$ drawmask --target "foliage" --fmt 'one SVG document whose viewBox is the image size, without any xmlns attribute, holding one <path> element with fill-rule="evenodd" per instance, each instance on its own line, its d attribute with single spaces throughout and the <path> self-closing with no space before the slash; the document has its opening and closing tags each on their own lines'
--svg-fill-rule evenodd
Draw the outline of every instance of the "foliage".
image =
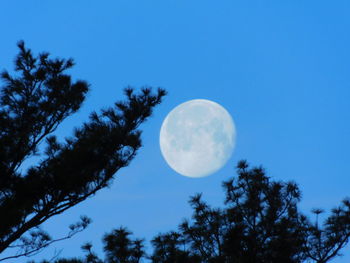
<svg viewBox="0 0 350 263">
<path fill-rule="evenodd" d="M 154 107 L 162 101 L 165 91 L 161 89 L 154 95 L 149 88 L 144 88 L 137 94 L 130 88 L 125 89 L 126 101 L 116 102 L 114 106 L 104 110 L 100 113 L 92 112 L 89 121 L 74 130 L 74 135 L 60 143 L 52 134 L 63 120 L 77 111 L 81 106 L 88 91 L 88 84 L 84 81 L 75 81 L 65 72 L 74 65 L 73 59 L 51 59 L 46 52 L 34 57 L 30 49 L 26 48 L 24 42 L 18 42 L 19 52 L 15 60 L 15 70 L 17 74 L 13 77 L 5 70 L 1 75 L 4 85 L 1 90 L 0 101 L 0 239 L 0 253 L 10 247 L 19 249 L 15 257 L 36 253 L 53 242 L 62 238 L 53 240 L 48 233 L 40 229 L 40 225 L 51 217 L 64 212 L 109 185 L 118 170 L 128 165 L 136 154 L 141 145 L 139 125 L 150 116 Z M 33 156 L 40 154 L 38 145 L 45 140 L 47 145 L 39 163 L 22 173 L 20 168 L 24 161 Z M 89 223 L 89 219 L 83 216 L 81 221 L 71 226 L 67 238 L 84 229 Z"/>
<path fill-rule="evenodd" d="M 302 221 L 304 217 L 298 212 L 297 203 L 300 199 L 300 192 L 295 184 L 270 181 L 262 168 L 254 168 L 248 169 L 246 162 L 239 162 L 238 167 L 238 177 L 223 183 L 226 194 L 225 209 L 212 208 L 203 201 L 200 194 L 196 195 L 189 200 L 194 212 L 191 221 L 185 220 L 179 227 L 179 233 L 185 241 L 191 254 L 200 258 L 200 262 L 262 262 L 300 262 L 303 257 L 303 246 L 304 234 Z"/>
<path fill-rule="evenodd" d="M 139 239 L 132 240 L 128 237 L 132 234 L 124 228 L 114 229 L 111 233 L 105 235 L 103 239 L 104 245 L 104 249 L 106 256 L 106 263 L 138 263 L 145 254 L 143 240 Z"/>
<path fill-rule="evenodd" d="M 266 175 L 264 169 L 260 167 L 249 167 L 246 161 L 240 161 L 237 167 L 238 176 L 223 183 L 226 196 L 224 208 L 213 208 L 203 201 L 200 193 L 190 198 L 190 204 L 193 209 L 193 215 L 191 220 L 184 220 L 179 226 L 178 230 L 158 235 L 152 240 L 153 250 L 152 255 L 141 257 L 155 263 L 281 263 L 297 263 L 306 262 L 325 263 L 340 255 L 339 251 L 347 244 L 350 236 L 350 201 L 345 200 L 340 207 L 333 209 L 321 226 L 318 221 L 318 215 L 323 211 L 315 208 L 316 219 L 314 223 L 299 211 L 297 205 L 301 198 L 300 190 L 294 182 L 286 182 L 274 181 Z M 119 241 L 110 243 L 110 247 L 105 245 L 106 261 L 97 261 L 110 263 L 119 262 L 116 258 L 126 258 L 125 255 L 132 255 L 131 242 L 127 237 L 130 232 L 122 228 L 118 231 L 113 231 L 107 235 L 109 239 Z M 82 260 L 82 263 L 91 262 Z M 108 257 L 112 253 L 113 257 Z"/>
<path fill-rule="evenodd" d="M 172 232 L 157 235 L 151 242 L 154 248 L 152 256 L 150 258 L 153 262 L 176 263 L 197 263 L 201 262 L 200 257 L 191 253 L 189 249 L 186 249 L 186 241 L 181 234 L 173 231 Z"/>
</svg>

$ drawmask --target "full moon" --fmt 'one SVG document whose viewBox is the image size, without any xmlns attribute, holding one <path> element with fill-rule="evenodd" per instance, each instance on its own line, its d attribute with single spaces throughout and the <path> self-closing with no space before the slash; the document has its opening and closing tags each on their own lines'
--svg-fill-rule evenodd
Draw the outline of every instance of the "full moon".
<svg viewBox="0 0 350 263">
<path fill-rule="evenodd" d="M 160 132 L 160 146 L 162 154 L 169 166 L 178 173 L 185 176 L 198 178 L 210 175 L 222 168 L 231 156 L 235 145 L 236 135 L 236 129 L 232 118 L 228 112 L 219 104 L 209 100 L 201 99 L 194 99 L 181 104 L 174 108 L 166 117 L 163 122 Z"/>
</svg>

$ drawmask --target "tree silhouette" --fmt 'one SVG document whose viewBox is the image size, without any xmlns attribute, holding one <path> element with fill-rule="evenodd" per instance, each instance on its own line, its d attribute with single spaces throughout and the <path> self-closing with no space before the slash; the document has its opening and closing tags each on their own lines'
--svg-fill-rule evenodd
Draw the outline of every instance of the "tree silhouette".
<svg viewBox="0 0 350 263">
<path fill-rule="evenodd" d="M 131 239 L 132 232 L 129 231 L 125 228 L 121 227 L 118 229 L 114 229 L 109 233 L 105 234 L 102 240 L 104 245 L 103 249 L 105 253 L 105 260 L 102 260 L 93 252 L 91 243 L 85 243 L 82 247 L 82 249 L 85 253 L 85 259 L 72 258 L 74 259 L 59 259 L 53 262 L 58 263 L 140 263 L 142 259 L 146 254 L 144 248 L 144 241 L 141 239 Z M 50 262 L 45 260 L 40 263 L 48 263 Z M 32 260 L 31 263 L 35 263 Z"/>
<path fill-rule="evenodd" d="M 179 227 L 179 234 L 185 241 L 191 254 L 200 258 L 200 262 L 224 263 L 229 262 L 251 263 L 256 262 L 300 262 L 303 258 L 303 243 L 305 235 L 303 222 L 304 218 L 297 209 L 297 203 L 300 198 L 300 192 L 294 183 L 273 182 L 266 176 L 263 169 L 257 167 L 249 169 L 246 162 L 239 162 L 238 167 L 238 177 L 223 183 L 226 194 L 225 209 L 212 208 L 203 201 L 200 194 L 194 196 L 189 200 L 194 212 L 191 220 L 185 220 Z"/>
<path fill-rule="evenodd" d="M 106 263 L 136 263 L 140 262 L 140 260 L 145 254 L 143 240 L 139 239 L 131 240 L 129 236 L 133 233 L 122 227 L 114 230 L 110 233 L 105 235 L 103 239 L 104 245 L 104 249 L 106 256 Z"/>
<path fill-rule="evenodd" d="M 39 226 L 51 217 L 63 212 L 88 198 L 111 183 L 114 175 L 121 168 L 127 166 L 134 157 L 141 145 L 139 125 L 150 116 L 154 107 L 160 103 L 166 91 L 159 89 L 154 95 L 149 88 L 143 88 L 140 93 L 135 94 L 132 88 L 125 89 L 126 101 L 116 102 L 114 106 L 104 110 L 100 113 L 92 112 L 89 121 L 74 130 L 74 135 L 60 142 L 52 134 L 63 120 L 74 113 L 80 108 L 88 90 L 88 84 L 84 81 L 75 81 L 65 72 L 74 65 L 73 59 L 51 59 L 47 52 L 34 57 L 30 49 L 26 48 L 24 42 L 18 42 L 19 52 L 15 60 L 15 70 L 17 74 L 13 77 L 5 70 L 1 75 L 4 85 L 1 90 L 0 103 L 0 253 L 9 247 L 19 249 L 15 257 L 33 254 L 55 241 Z M 23 173 L 19 170 L 24 161 L 33 156 L 40 154 L 39 145 L 45 138 L 47 146 L 40 161 Z M 68 238 L 85 228 L 89 223 L 88 217 L 82 217 L 80 222 L 71 225 L 69 233 L 63 238 Z"/>
<path fill-rule="evenodd" d="M 181 234 L 173 231 L 171 232 L 157 235 L 151 242 L 153 246 L 153 253 L 150 258 L 153 262 L 176 263 L 197 263 L 201 262 L 199 255 L 193 255 L 190 251 L 188 245 L 186 248 L 186 240 L 184 240 Z"/>
<path fill-rule="evenodd" d="M 331 213 L 325 221 L 322 227 L 319 226 L 318 215 L 324 211 L 320 209 L 313 210 L 313 213 L 316 214 L 316 220 L 314 224 L 310 223 L 306 231 L 307 231 L 306 249 L 305 249 L 307 257 L 318 263 L 324 263 L 328 262 L 335 257 L 339 255 L 340 250 L 345 247 L 349 240 L 350 234 L 350 201 L 346 198 L 339 207 L 332 209 Z"/>
<path fill-rule="evenodd" d="M 300 190 L 295 182 L 284 182 L 271 180 L 265 173 L 264 169 L 260 167 L 251 167 L 244 161 L 240 161 L 237 167 L 238 176 L 223 183 L 223 187 L 226 193 L 225 206 L 221 208 L 213 208 L 203 201 L 200 193 L 192 197 L 189 202 L 193 209 L 192 219 L 183 221 L 179 226 L 178 230 L 156 235 L 151 242 L 153 249 L 152 255 L 142 257 L 154 263 L 288 263 L 299 263 L 306 262 L 325 263 L 338 256 L 341 249 L 347 244 L 350 234 L 350 201 L 344 200 L 341 206 L 332 210 L 330 214 L 321 225 L 317 216 L 322 213 L 321 209 L 312 210 L 316 217 L 316 221 L 312 220 L 299 211 L 297 205 L 301 198 Z M 131 255 L 130 242 L 126 237 L 131 233 L 122 228 L 119 232 L 113 231 L 107 235 L 110 240 L 125 240 L 120 243 L 110 243 L 111 246 L 105 246 L 105 250 L 107 261 L 101 260 L 97 262 L 122 262 L 109 257 L 109 253 L 113 253 L 113 257 L 120 258 L 124 255 Z M 83 260 L 80 263 L 88 263 L 91 261 Z"/>
</svg>

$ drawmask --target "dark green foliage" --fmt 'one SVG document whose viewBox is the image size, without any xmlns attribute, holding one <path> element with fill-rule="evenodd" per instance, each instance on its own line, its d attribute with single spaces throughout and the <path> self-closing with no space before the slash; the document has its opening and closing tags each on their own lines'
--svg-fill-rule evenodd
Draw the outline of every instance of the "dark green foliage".
<svg viewBox="0 0 350 263">
<path fill-rule="evenodd" d="M 114 175 L 119 169 L 128 165 L 141 145 L 139 125 L 150 116 L 154 107 L 160 103 L 165 91 L 161 89 L 154 95 L 148 87 L 136 95 L 131 87 L 125 90 L 126 99 L 99 113 L 92 113 L 89 121 L 75 130 L 74 135 L 61 143 L 51 134 L 65 118 L 76 112 L 84 101 L 89 85 L 84 81 L 73 81 L 66 71 L 74 65 L 73 60 L 51 59 L 46 52 L 35 57 L 22 41 L 18 45 L 20 51 L 15 60 L 15 70 L 17 74 L 13 76 L 6 71 L 1 74 L 4 85 L 1 90 L 0 101 L 0 238 L 0 253 L 10 246 L 19 248 L 20 254 L 27 255 L 44 247 L 53 241 L 49 235 L 37 227 L 51 217 L 58 214 L 83 201 L 111 183 Z M 23 173 L 19 169 L 25 160 L 39 153 L 38 146 L 45 138 L 47 146 L 40 162 Z M 83 218 L 81 222 L 71 227 L 68 236 L 80 231 L 88 225 L 89 219 Z M 22 235 L 30 232 L 28 237 Z"/>
</svg>

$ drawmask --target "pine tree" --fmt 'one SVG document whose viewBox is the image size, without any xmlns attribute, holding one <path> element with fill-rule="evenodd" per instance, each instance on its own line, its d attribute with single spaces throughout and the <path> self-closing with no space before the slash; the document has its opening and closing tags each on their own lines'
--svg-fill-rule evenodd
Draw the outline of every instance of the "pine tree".
<svg viewBox="0 0 350 263">
<path fill-rule="evenodd" d="M 19 249 L 17 256 L 34 254 L 54 241 L 47 232 L 40 229 L 40 225 L 50 218 L 61 213 L 92 196 L 98 191 L 111 184 L 116 172 L 129 164 L 136 154 L 141 145 L 139 125 L 150 116 L 154 107 L 159 104 L 166 92 L 160 88 L 155 95 L 150 88 L 143 88 L 140 93 L 135 93 L 132 88 L 125 89 L 126 100 L 117 103 L 113 106 L 98 113 L 94 112 L 90 115 L 90 119 L 79 128 L 76 128 L 73 135 L 61 142 L 52 134 L 65 119 L 79 110 L 89 89 L 87 82 L 79 80 L 75 81 L 65 72 L 74 66 L 73 59 L 51 59 L 47 52 L 34 56 L 30 49 L 26 48 L 24 42 L 18 42 L 19 52 L 15 60 L 15 76 L 5 71 L 0 75 L 4 84 L 1 89 L 0 102 L 0 253 L 10 247 Z M 91 221 L 86 217 L 82 217 L 81 221 L 71 225 L 67 238 L 84 229 Z M 23 173 L 20 168 L 24 161 L 39 153 L 42 159 Z M 46 141 L 46 148 L 44 152 L 39 151 L 39 144 Z"/>
<path fill-rule="evenodd" d="M 202 195 L 198 194 L 190 198 L 189 202 L 193 209 L 193 214 L 191 220 L 184 220 L 179 226 L 178 230 L 156 235 L 151 242 L 153 246 L 153 253 L 149 256 L 144 255 L 140 258 L 155 263 L 297 263 L 326 263 L 338 256 L 341 250 L 348 243 L 350 235 L 350 202 L 346 198 L 342 204 L 331 212 L 322 224 L 318 221 L 318 215 L 323 211 L 319 209 L 312 210 L 317 220 L 312 220 L 304 215 L 298 208 L 298 204 L 301 198 L 301 193 L 296 183 L 290 182 L 275 181 L 268 177 L 264 169 L 260 167 L 251 167 L 244 161 L 240 161 L 237 167 L 238 176 L 223 183 L 226 196 L 224 208 L 213 208 L 202 200 Z M 107 256 L 112 253 L 113 257 L 120 259 L 132 254 L 132 248 L 128 245 L 132 241 L 127 237 L 130 233 L 123 228 L 122 231 L 113 231 L 107 235 L 110 240 L 122 240 L 122 242 L 111 242 L 105 248 L 107 261 L 102 260 L 92 253 L 97 261 L 89 261 L 83 258 L 80 263 L 116 263 L 129 261 L 119 261 Z"/>
<path fill-rule="evenodd" d="M 137 239 L 133 240 L 129 237 L 132 233 L 125 228 L 121 227 L 118 229 L 112 230 L 111 233 L 105 235 L 103 239 L 104 246 L 104 250 L 106 255 L 106 263 L 139 263 L 141 259 L 145 254 L 144 247 L 144 241 L 141 239 Z"/>
</svg>

